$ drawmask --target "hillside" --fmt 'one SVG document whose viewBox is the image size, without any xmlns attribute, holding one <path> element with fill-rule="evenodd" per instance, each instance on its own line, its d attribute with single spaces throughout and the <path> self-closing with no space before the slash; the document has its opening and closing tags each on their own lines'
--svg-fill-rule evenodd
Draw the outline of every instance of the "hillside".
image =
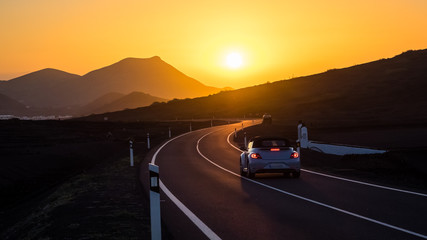
<svg viewBox="0 0 427 240">
<path fill-rule="evenodd" d="M 74 80 L 80 77 L 79 75 L 69 73 L 54 69 L 47 68 L 45 69 L 30 73 L 23 76 L 6 81 L 0 82 L 0 93 L 18 101 L 26 106 L 37 107 L 56 107 L 62 104 L 61 99 L 62 92 L 56 91 L 58 87 L 65 82 Z"/>
<path fill-rule="evenodd" d="M 194 79 L 187 76 L 162 60 L 158 57 L 146 58 L 148 59 L 131 58 L 127 58 L 109 66 L 93 71 L 83 76 L 76 81 L 70 82 L 62 86 L 59 91 L 64 92 L 63 98 L 67 99 L 69 104 L 80 104 L 91 101 L 98 97 L 110 92 L 117 92 L 127 94 L 135 91 L 139 92 L 143 92 L 151 95 L 169 99 L 178 98 L 192 98 L 217 93 L 220 89 L 206 86 Z M 73 97 L 78 93 L 79 98 Z M 66 91 L 66 89 L 71 90 L 73 91 Z"/>
<path fill-rule="evenodd" d="M 156 97 L 140 92 L 133 92 L 127 95 L 124 95 L 116 93 L 112 93 L 105 95 L 99 99 L 96 100 L 92 103 L 87 106 L 82 108 L 81 113 L 83 115 L 94 113 L 101 113 L 119 111 L 119 110 L 136 108 L 150 105 L 155 102 L 165 102 L 168 100 L 166 99 Z"/>
<path fill-rule="evenodd" d="M 427 112 L 422 109 L 427 109 L 427 96 L 424 91 L 427 87 L 427 50 L 419 50 L 417 51 L 408 51 L 393 58 L 380 60 L 343 69 L 335 69 L 319 74 L 280 81 L 232 91 L 223 92 L 207 97 L 183 100 L 176 100 L 168 102 L 134 110 L 129 110 L 92 117 L 90 119 L 99 120 L 106 116 L 112 120 L 126 120 L 130 121 L 152 119 L 181 119 L 221 117 L 259 117 L 266 112 L 271 113 L 276 119 L 280 118 L 291 122 L 295 122 L 301 119 L 307 122 L 319 124 L 326 124 L 337 123 L 350 125 L 365 124 L 400 124 L 427 123 Z"/>
<path fill-rule="evenodd" d="M 81 107 L 79 110 L 78 115 L 87 115 L 93 113 L 103 113 L 98 111 L 96 110 L 105 106 L 109 104 L 112 102 L 125 96 L 125 94 L 114 92 L 110 92 Z"/>
<path fill-rule="evenodd" d="M 143 59 L 137 58 L 127 58 L 111 65 L 88 73 L 83 76 L 76 75 L 53 69 L 45 69 L 35 72 L 7 81 L 0 81 L 0 93 L 18 101 L 28 107 L 29 111 L 22 112 L 17 110 L 21 115 L 44 114 L 90 114 L 92 109 L 98 113 L 101 107 L 118 99 L 109 93 L 116 93 L 122 96 L 135 92 L 143 92 L 152 96 L 158 96 L 153 98 L 153 102 L 176 98 L 192 98 L 217 93 L 220 89 L 203 85 L 198 81 L 187 76 L 157 57 Z M 142 104 L 133 104 L 131 100 L 123 100 L 121 105 L 117 103 L 115 107 L 105 108 L 109 111 L 150 105 L 146 100 L 150 98 L 145 97 Z M 125 106 L 126 102 L 131 105 Z M 118 109 L 117 106 L 124 106 Z M 14 109 L 9 109 L 11 113 Z"/>
<path fill-rule="evenodd" d="M 0 115 L 9 115 L 20 114 L 27 111 L 26 110 L 26 106 L 12 99 L 5 95 L 1 94 L 0 95 Z"/>
</svg>

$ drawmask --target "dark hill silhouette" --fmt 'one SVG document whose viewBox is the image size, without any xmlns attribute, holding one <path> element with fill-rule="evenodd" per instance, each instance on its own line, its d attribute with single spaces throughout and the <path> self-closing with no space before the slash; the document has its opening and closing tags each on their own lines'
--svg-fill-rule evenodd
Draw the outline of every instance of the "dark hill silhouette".
<svg viewBox="0 0 427 240">
<path fill-rule="evenodd" d="M 111 93 L 103 96 L 102 99 L 98 99 L 93 103 L 89 105 L 89 109 L 83 108 L 81 115 L 85 115 L 93 113 L 99 113 L 112 112 L 125 109 L 129 109 L 147 106 L 155 102 L 165 102 L 168 100 L 166 99 L 156 97 L 140 92 L 133 92 L 124 96 L 121 94 L 117 95 L 117 93 Z M 107 101 L 108 97 L 111 101 Z M 102 102 L 104 104 L 99 105 Z M 98 105 L 96 108 L 95 105 Z"/>
<path fill-rule="evenodd" d="M 61 102 L 61 92 L 57 91 L 57 88 L 62 84 L 68 81 L 76 79 L 81 76 L 75 74 L 71 74 L 63 71 L 49 68 L 30 73 L 17 78 L 12 79 L 8 81 L 4 81 L 0 82 L 0 93 L 10 97 L 27 106 L 36 107 L 44 107 L 48 106 L 52 107 Z"/>
<path fill-rule="evenodd" d="M 427 87 L 427 49 L 425 50 L 409 51 L 390 59 L 384 59 L 343 69 L 333 69 L 319 74 L 280 81 L 232 91 L 223 92 L 207 97 L 182 100 L 175 100 L 162 104 L 157 104 L 147 107 L 90 117 L 90 119 L 101 120 L 105 115 L 111 120 L 125 120 L 132 121 L 136 120 L 181 119 L 221 117 L 248 117 L 261 116 L 266 112 L 271 113 L 274 118 L 280 118 L 294 122 L 300 119 L 317 124 L 327 123 L 354 124 L 394 124 L 427 123 L 427 95 L 425 91 Z"/>
<path fill-rule="evenodd" d="M 111 92 L 104 95 L 98 98 L 84 106 L 79 109 L 78 115 L 87 115 L 93 113 L 103 113 L 96 110 L 99 109 L 125 96 L 125 94 L 115 92 Z"/>
<path fill-rule="evenodd" d="M 151 95 L 169 99 L 176 98 L 189 98 L 207 95 L 219 92 L 220 89 L 206 86 L 194 79 L 187 76 L 162 60 L 158 57 L 154 57 L 145 59 L 135 58 L 127 58 L 109 66 L 90 72 L 77 80 L 79 81 L 73 81 L 63 86 L 63 91 L 70 104 L 79 104 L 86 103 L 109 92 L 117 92 L 127 94 L 135 91 L 147 93 Z M 75 91 L 65 91 L 65 89 L 72 89 Z M 78 93 L 78 97 L 74 96 Z"/>
<path fill-rule="evenodd" d="M 15 100 L 3 94 L 0 94 L 0 115 L 15 115 L 23 113 L 25 113 L 27 110 L 24 104 L 22 104 Z"/>
<path fill-rule="evenodd" d="M 88 73 L 83 76 L 76 75 L 53 69 L 45 69 L 22 76 L 8 81 L 0 81 L 0 93 L 18 101 L 29 107 L 30 111 L 22 114 L 37 114 L 41 115 L 46 114 L 80 114 L 84 112 L 88 113 L 89 108 L 94 110 L 106 104 L 109 98 L 112 102 L 111 95 L 107 96 L 105 95 L 114 92 L 125 95 L 135 92 L 143 92 L 151 95 L 160 97 L 160 99 L 153 97 L 153 101 L 162 101 L 163 99 L 184 98 L 188 98 L 207 95 L 219 92 L 220 89 L 212 87 L 206 86 L 194 79 L 187 76 L 162 60 L 158 57 L 153 57 L 144 59 L 136 58 L 127 58 L 111 65 Z M 126 106 L 123 108 L 129 108 L 146 105 L 146 98 L 143 104 L 136 105 L 128 101 L 131 106 Z M 93 106 L 87 105 L 94 104 Z"/>
</svg>

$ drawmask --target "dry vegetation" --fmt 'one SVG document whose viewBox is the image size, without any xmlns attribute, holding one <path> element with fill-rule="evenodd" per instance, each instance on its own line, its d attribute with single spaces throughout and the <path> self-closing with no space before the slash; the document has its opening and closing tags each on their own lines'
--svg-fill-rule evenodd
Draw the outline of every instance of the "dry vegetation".
<svg viewBox="0 0 427 240">
<path fill-rule="evenodd" d="M 0 133 L 0 152 L 2 168 L 0 168 L 0 193 L 1 197 L 0 212 L 0 239 L 87 239 L 99 238 L 118 239 L 143 239 L 149 237 L 146 208 L 148 204 L 142 193 L 138 180 L 138 164 L 144 157 L 147 152 L 146 145 L 146 132 L 150 133 L 150 141 L 153 147 L 168 138 L 168 129 L 171 128 L 173 137 L 189 130 L 189 122 L 147 122 L 141 123 L 57 121 L 26 121 L 12 120 L 10 121 L 0 121 L 0 127 L 5 130 Z M 129 168 L 129 139 L 133 139 L 136 167 Z M 210 126 L 210 121 L 192 122 L 192 130 Z M 215 126 L 226 122 L 214 121 Z"/>
</svg>

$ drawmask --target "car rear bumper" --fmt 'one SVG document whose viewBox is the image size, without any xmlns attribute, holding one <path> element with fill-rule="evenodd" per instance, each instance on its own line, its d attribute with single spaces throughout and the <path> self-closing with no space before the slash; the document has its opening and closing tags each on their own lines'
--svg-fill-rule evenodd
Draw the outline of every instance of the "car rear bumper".
<svg viewBox="0 0 427 240">
<path fill-rule="evenodd" d="M 293 169 L 258 169 L 258 170 L 254 172 L 257 173 L 289 173 L 300 172 L 299 170 Z"/>
<path fill-rule="evenodd" d="M 299 172 L 300 170 L 300 163 L 299 159 L 295 159 L 297 160 L 278 161 L 274 161 L 274 162 L 258 160 L 249 163 L 249 167 L 252 173 L 273 173 L 280 172 L 278 173 L 284 172 L 282 173 L 291 172 Z"/>
</svg>

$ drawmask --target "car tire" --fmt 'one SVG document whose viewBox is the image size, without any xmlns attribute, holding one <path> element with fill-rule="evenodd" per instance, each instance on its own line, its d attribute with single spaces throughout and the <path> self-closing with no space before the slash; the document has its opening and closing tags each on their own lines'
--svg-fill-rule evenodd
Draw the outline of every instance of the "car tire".
<svg viewBox="0 0 427 240">
<path fill-rule="evenodd" d="M 243 176 L 245 175 L 245 172 L 243 171 L 243 167 L 241 163 L 241 161 L 239 158 L 240 164 L 240 175 Z"/>
<path fill-rule="evenodd" d="M 249 165 L 249 162 L 247 162 L 247 173 L 246 173 L 248 178 L 254 178 L 255 176 L 255 174 L 251 172 Z"/>
</svg>

